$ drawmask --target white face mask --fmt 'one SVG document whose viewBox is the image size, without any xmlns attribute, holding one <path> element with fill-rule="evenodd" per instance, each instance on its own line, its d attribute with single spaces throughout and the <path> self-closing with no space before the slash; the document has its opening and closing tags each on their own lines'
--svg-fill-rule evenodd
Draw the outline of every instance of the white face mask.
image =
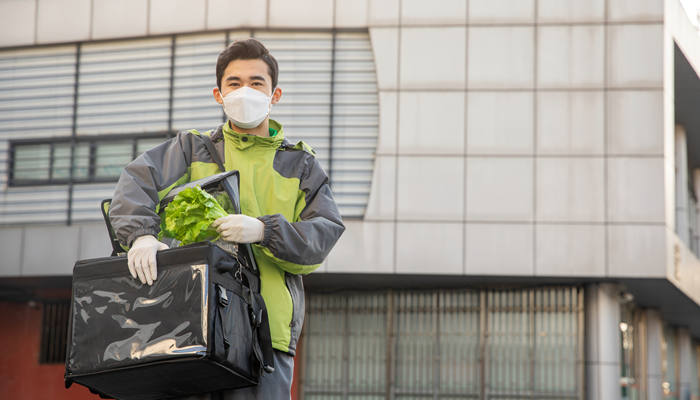
<svg viewBox="0 0 700 400">
<path fill-rule="evenodd" d="M 257 90 L 251 88 L 246 85 L 227 94 L 223 99 L 223 108 L 226 114 L 233 124 L 241 128 L 248 129 L 255 128 L 261 124 L 269 114 L 271 106 L 271 97 Z"/>
</svg>

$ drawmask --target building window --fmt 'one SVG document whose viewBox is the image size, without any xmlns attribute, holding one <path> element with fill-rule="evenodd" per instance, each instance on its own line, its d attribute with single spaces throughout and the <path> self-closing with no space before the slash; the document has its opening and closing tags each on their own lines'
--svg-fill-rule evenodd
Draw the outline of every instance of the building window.
<svg viewBox="0 0 700 400">
<path fill-rule="evenodd" d="M 518 290 L 453 290 L 378 292 L 331 294 L 309 293 L 307 299 L 308 311 L 304 330 L 302 388 L 304 398 L 312 399 L 343 398 L 378 398 L 399 399 L 444 397 L 465 398 L 578 398 L 583 392 L 583 291 L 579 288 L 556 287 Z"/>
<path fill-rule="evenodd" d="M 16 186 L 79 183 L 113 182 L 125 164 L 133 158 L 133 135 L 143 136 L 158 132 L 163 136 L 187 129 L 210 130 L 224 120 L 223 109 L 213 100 L 212 89 L 216 86 L 215 65 L 218 54 L 233 40 L 252 36 L 260 39 L 278 59 L 283 100 L 273 107 L 271 117 L 283 123 L 285 135 L 293 141 L 303 140 L 316 149 L 317 157 L 328 174 L 341 214 L 345 217 L 363 217 L 368 200 L 378 134 L 378 101 L 375 68 L 367 31 L 343 30 L 302 32 L 244 30 L 175 35 L 150 38 L 93 42 L 0 51 L 0 73 L 8 79 L 0 79 L 0 189 L 7 193 L 0 201 L 0 216 L 14 218 L 23 213 L 48 221 L 60 218 L 55 209 L 27 208 L 23 191 L 6 190 Z M 97 205 L 107 190 L 98 187 L 93 199 L 85 189 L 69 185 L 66 206 L 69 220 L 91 200 Z M 72 204 L 74 190 L 80 190 L 81 205 Z M 33 143 L 9 142 L 29 138 L 37 140 Z M 58 188 L 46 188 L 56 199 Z M 139 141 L 137 145 L 139 152 L 148 146 Z"/>
<path fill-rule="evenodd" d="M 22 186 L 75 183 L 115 182 L 126 164 L 146 150 L 159 144 L 166 140 L 167 136 L 163 134 L 147 135 L 108 137 L 104 136 L 90 137 L 80 137 L 74 143 L 67 139 L 57 140 L 14 141 L 10 142 L 10 171 L 9 178 L 12 186 Z M 71 177 L 71 152 L 73 152 L 72 173 Z"/>
</svg>

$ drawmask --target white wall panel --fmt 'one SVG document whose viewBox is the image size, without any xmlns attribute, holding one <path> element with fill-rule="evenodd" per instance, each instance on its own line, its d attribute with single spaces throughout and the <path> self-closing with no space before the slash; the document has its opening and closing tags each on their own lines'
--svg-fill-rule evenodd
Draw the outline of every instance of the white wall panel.
<svg viewBox="0 0 700 400">
<path fill-rule="evenodd" d="M 660 156 L 664 154 L 664 136 L 663 132 L 664 120 L 663 92 L 659 90 L 649 91 L 612 91 L 607 93 L 607 146 L 608 154 L 623 155 L 655 155 Z"/>
<path fill-rule="evenodd" d="M 468 29 L 468 39 L 467 84 L 469 88 L 482 89 L 525 88 L 532 88 L 534 84 L 534 28 L 521 26 L 473 26 Z"/>
<path fill-rule="evenodd" d="M 608 225 L 607 241 L 609 269 L 608 274 L 613 277 L 665 277 L 667 273 L 666 268 L 666 228 L 662 225 L 645 225 L 641 224 L 629 225 Z"/>
<path fill-rule="evenodd" d="M 24 45 L 33 44 L 35 40 L 36 8 L 36 0 L 8 0 L 0 2 L 0 47 L 7 46 Z"/>
<path fill-rule="evenodd" d="M 149 34 L 156 34 L 176 32 L 198 31 L 205 29 L 207 11 L 206 0 L 149 0 L 150 4 L 149 21 Z"/>
<path fill-rule="evenodd" d="M 92 38 L 97 39 L 141 36 L 146 35 L 148 30 L 148 12 L 149 2 L 141 0 L 93 0 Z"/>
<path fill-rule="evenodd" d="M 269 25 L 272 27 L 297 27 L 304 28 L 308 27 L 325 28 L 329 28 L 333 26 L 333 16 L 334 2 L 327 0 L 298 0 L 294 1 L 280 0 L 269 0 Z"/>
<path fill-rule="evenodd" d="M 404 89 L 463 89 L 465 85 L 465 75 L 466 29 L 462 27 L 411 27 L 402 29 L 400 39 L 400 86 Z"/>
<path fill-rule="evenodd" d="M 465 111 L 465 96 L 463 92 L 449 92 L 411 91 L 409 92 L 401 92 L 399 96 L 400 112 L 398 131 L 398 147 L 400 154 L 443 154 L 460 155 L 464 154 L 464 118 L 456 118 Z"/>
<path fill-rule="evenodd" d="M 583 224 L 579 225 L 569 224 L 537 224 L 536 229 L 536 238 L 535 249 L 536 253 L 535 274 L 539 276 L 605 276 L 606 260 L 605 244 L 606 236 L 605 231 L 606 227 L 600 224 L 594 225 Z"/>
<path fill-rule="evenodd" d="M 529 155 L 533 153 L 534 143 L 534 123 L 533 119 L 534 103 L 534 96 L 532 92 L 526 91 L 512 91 L 484 92 L 472 91 L 467 94 L 467 153 L 477 155 L 494 154 L 499 155 L 514 154 Z M 459 119 L 458 121 L 449 121 L 455 125 L 450 131 L 457 133 L 462 123 Z M 434 136 L 432 140 L 439 140 Z M 435 107 L 441 107 L 437 103 Z"/>
<path fill-rule="evenodd" d="M 266 25 L 267 15 L 267 7 L 268 1 L 264 0 L 207 0 L 207 29 L 228 29 L 239 26 L 261 27 Z"/>
<path fill-rule="evenodd" d="M 537 67 L 538 77 L 538 86 L 545 88 L 600 88 L 604 86 L 604 67 L 605 41 L 603 25 L 595 25 L 575 26 L 543 26 L 538 29 Z"/>
<path fill-rule="evenodd" d="M 533 228 L 531 224 L 477 223 L 467 223 L 464 250 L 465 248 L 465 274 L 494 276 L 513 275 L 530 275 L 534 273 L 533 259 L 534 245 Z"/>
<path fill-rule="evenodd" d="M 369 12 L 368 7 L 371 0 L 335 0 L 335 27 L 340 28 L 352 27 L 359 28 L 364 28 L 368 26 L 368 16 Z"/>
<path fill-rule="evenodd" d="M 72 41 L 86 40 L 90 39 L 90 28 L 92 16 L 92 0 L 52 0 L 50 1 L 37 1 L 36 28 L 36 43 L 52 43 Z"/>
<path fill-rule="evenodd" d="M 442 0 L 437 7 L 435 3 L 421 0 L 403 0 L 401 6 L 401 21 L 402 25 L 410 25 L 414 24 L 425 25 L 465 24 L 466 20 L 467 2 L 463 0 Z"/>
<path fill-rule="evenodd" d="M 561 158 L 547 157 L 537 159 L 536 166 L 537 182 L 536 193 L 536 217 L 537 221 L 580 222 L 605 222 L 605 160 L 601 157 Z"/>
<path fill-rule="evenodd" d="M 605 147 L 605 121 L 604 117 L 605 103 L 603 91 L 539 91 L 537 95 L 537 154 L 582 155 L 603 155 Z"/>
<path fill-rule="evenodd" d="M 607 31 L 607 76 L 609 85 L 615 87 L 661 87 L 663 83 L 663 32 L 663 24 L 625 24 L 623 25 L 611 25 Z"/>
<path fill-rule="evenodd" d="M 613 21 L 663 21 L 664 1 L 660 0 L 608 0 L 608 19 Z"/>
<path fill-rule="evenodd" d="M 664 194 L 662 189 L 664 185 L 664 160 L 660 157 L 629 158 L 625 157 L 608 158 L 607 165 L 607 216 L 610 221 L 621 222 L 642 222 L 665 223 L 664 202 Z"/>
<path fill-rule="evenodd" d="M 603 21 L 605 17 L 605 0 L 591 0 L 587 1 L 573 0 L 538 0 L 537 6 L 538 22 L 551 22 L 555 23 L 560 22 L 574 23 L 579 22 L 590 22 Z"/>
</svg>

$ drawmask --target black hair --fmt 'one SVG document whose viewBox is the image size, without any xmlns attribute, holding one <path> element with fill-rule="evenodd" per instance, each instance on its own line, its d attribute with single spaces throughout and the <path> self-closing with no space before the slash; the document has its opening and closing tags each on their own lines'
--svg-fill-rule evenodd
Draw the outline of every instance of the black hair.
<svg viewBox="0 0 700 400">
<path fill-rule="evenodd" d="M 217 60 L 216 69 L 217 86 L 221 91 L 221 82 L 225 70 L 232 61 L 240 59 L 246 60 L 253 59 L 259 59 L 265 62 L 268 67 L 268 72 L 271 78 L 273 91 L 277 87 L 279 70 L 278 64 L 275 58 L 269 52 L 269 51 L 262 43 L 255 39 L 249 38 L 250 39 L 240 40 L 234 42 L 220 53 Z"/>
</svg>

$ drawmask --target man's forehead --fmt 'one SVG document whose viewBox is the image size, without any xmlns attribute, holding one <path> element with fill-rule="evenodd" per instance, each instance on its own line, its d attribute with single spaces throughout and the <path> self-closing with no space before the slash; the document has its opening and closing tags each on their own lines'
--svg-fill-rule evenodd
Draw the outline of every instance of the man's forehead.
<svg viewBox="0 0 700 400">
<path fill-rule="evenodd" d="M 224 71 L 223 78 L 226 79 L 230 77 L 236 77 L 240 79 L 249 79 L 258 76 L 262 76 L 267 80 L 271 79 L 269 73 L 267 64 L 262 60 L 258 59 L 244 60 L 238 59 L 240 60 L 234 60 L 230 62 Z"/>
</svg>

